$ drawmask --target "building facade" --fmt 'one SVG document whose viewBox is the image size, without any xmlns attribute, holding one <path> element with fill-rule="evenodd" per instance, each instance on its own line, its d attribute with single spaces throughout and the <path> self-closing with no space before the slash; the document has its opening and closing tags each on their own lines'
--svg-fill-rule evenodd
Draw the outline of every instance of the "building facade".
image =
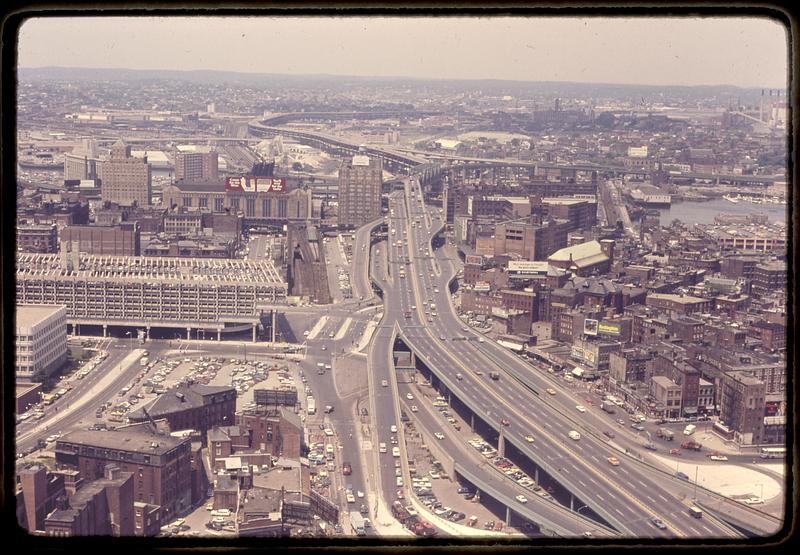
<svg viewBox="0 0 800 555">
<path fill-rule="evenodd" d="M 65 243 L 77 242 L 80 252 L 95 255 L 128 256 L 140 256 L 140 230 L 138 222 L 123 222 L 114 226 L 85 225 L 81 226 L 67 226 L 61 230 L 61 241 Z"/>
<path fill-rule="evenodd" d="M 218 153 L 215 151 L 178 152 L 175 156 L 175 177 L 176 181 L 183 180 L 187 181 L 210 180 L 216 180 L 219 176 L 219 166 Z"/>
<path fill-rule="evenodd" d="M 255 342 L 256 329 L 264 313 L 263 304 L 285 303 L 287 286 L 271 261 L 130 257 L 66 256 L 35 254 L 20 254 L 17 259 L 16 302 L 26 304 L 62 304 L 66 306 L 66 318 L 73 324 L 140 326 L 149 330 L 152 325 L 186 329 L 188 334 L 194 327 L 217 333 L 218 340 L 226 325 L 251 326 Z"/>
<path fill-rule="evenodd" d="M 67 357 L 67 307 L 62 305 L 29 304 L 17 298 L 15 350 L 15 367 L 17 378 L 40 381 L 51 374 L 63 365 Z"/>
<path fill-rule="evenodd" d="M 56 442 L 55 451 L 56 465 L 60 468 L 78 470 L 85 480 L 93 481 L 103 477 L 106 464 L 113 463 L 119 467 L 120 471 L 133 474 L 133 500 L 161 506 L 163 520 L 167 520 L 191 506 L 191 446 L 189 438 L 177 438 L 167 435 L 160 435 L 139 431 L 123 430 L 96 432 L 78 430 L 65 435 Z"/>
<path fill-rule="evenodd" d="M 151 167 L 146 158 L 140 159 L 132 156 L 130 146 L 120 140 L 112 146 L 110 158 L 100 163 L 101 195 L 102 200 L 122 205 L 129 206 L 135 203 L 139 206 L 147 206 L 151 205 L 152 189 L 152 182 Z"/>
<path fill-rule="evenodd" d="M 349 162 L 344 160 L 339 170 L 338 195 L 339 208 L 338 220 L 339 226 L 348 226 L 359 227 L 381 216 L 382 161 L 378 158 L 357 154 Z"/>
</svg>

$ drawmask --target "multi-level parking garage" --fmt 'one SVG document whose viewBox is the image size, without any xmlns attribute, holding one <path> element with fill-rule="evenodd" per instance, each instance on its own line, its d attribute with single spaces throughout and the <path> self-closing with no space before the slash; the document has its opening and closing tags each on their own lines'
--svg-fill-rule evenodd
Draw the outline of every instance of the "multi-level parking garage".
<svg viewBox="0 0 800 555">
<path fill-rule="evenodd" d="M 17 254 L 16 291 L 17 302 L 21 304 L 58 304 L 67 306 L 67 322 L 74 325 L 102 326 L 105 335 L 108 326 L 136 327 L 144 330 L 148 336 L 152 328 L 184 328 L 189 338 L 193 331 L 201 330 L 218 339 L 225 333 L 252 330 L 254 341 L 258 327 L 266 319 L 275 317 L 268 307 L 285 303 L 287 285 L 270 261 L 109 256 L 89 256 L 66 252 L 61 255 L 49 254 Z"/>
</svg>

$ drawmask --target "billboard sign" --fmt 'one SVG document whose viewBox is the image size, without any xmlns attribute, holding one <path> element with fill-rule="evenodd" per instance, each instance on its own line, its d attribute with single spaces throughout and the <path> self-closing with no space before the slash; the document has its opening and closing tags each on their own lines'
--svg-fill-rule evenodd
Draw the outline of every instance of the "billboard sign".
<svg viewBox="0 0 800 555">
<path fill-rule="evenodd" d="M 248 192 L 284 192 L 286 189 L 286 182 L 284 178 L 259 177 L 249 176 L 238 176 L 234 177 L 227 177 L 225 183 L 225 191 Z"/>
<path fill-rule="evenodd" d="M 584 319 L 584 329 L 583 333 L 586 335 L 590 335 L 595 336 L 598 334 L 598 320 L 594 319 Z"/>
<path fill-rule="evenodd" d="M 601 322 L 597 327 L 597 332 L 604 335 L 619 336 L 621 335 L 621 325 L 617 323 L 609 323 Z"/>
</svg>

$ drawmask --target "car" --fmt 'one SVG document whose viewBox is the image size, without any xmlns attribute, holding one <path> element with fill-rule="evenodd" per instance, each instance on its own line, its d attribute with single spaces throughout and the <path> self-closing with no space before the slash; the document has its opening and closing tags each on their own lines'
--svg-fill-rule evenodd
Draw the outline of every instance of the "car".
<svg viewBox="0 0 800 555">
<path fill-rule="evenodd" d="M 682 456 L 681 455 L 682 453 L 680 448 L 672 448 L 669 453 L 672 455 Z"/>
<path fill-rule="evenodd" d="M 326 351 L 327 349 L 327 348 L 324 344 L 321 348 L 322 351 Z M 320 373 L 319 371 L 318 374 Z"/>
<path fill-rule="evenodd" d="M 622 418 L 616 420 L 616 422 L 621 426 L 625 426 L 625 422 Z"/>
<path fill-rule="evenodd" d="M 416 405 L 412 405 L 410 408 L 411 412 L 418 412 L 418 407 Z"/>
<path fill-rule="evenodd" d="M 390 426 L 390 431 L 393 433 L 397 433 L 397 426 L 394 424 Z"/>
<path fill-rule="evenodd" d="M 440 335 L 439 338 L 439 339 L 443 341 L 447 339 L 446 338 L 444 335 Z"/>
<path fill-rule="evenodd" d="M 689 481 L 689 476 L 684 473 L 680 471 L 679 471 L 675 473 L 675 476 L 682 480 Z"/>
<path fill-rule="evenodd" d="M 586 412 L 586 408 L 582 405 L 576 405 L 575 409 L 582 413 L 584 413 Z"/>
<path fill-rule="evenodd" d="M 529 443 L 533 443 L 535 441 L 532 435 L 527 435 L 523 438 Z"/>
<path fill-rule="evenodd" d="M 632 428 L 638 431 L 644 431 L 644 427 L 640 424 L 638 422 L 632 424 L 631 427 Z"/>
<path fill-rule="evenodd" d="M 384 387 L 388 387 L 388 381 L 386 380 L 382 380 L 381 382 L 381 386 Z"/>
<path fill-rule="evenodd" d="M 618 458 L 611 456 L 613 457 L 608 457 L 607 461 L 613 466 L 619 466 L 620 463 Z"/>
<path fill-rule="evenodd" d="M 324 430 L 324 434 L 329 437 L 333 436 L 334 435 L 333 431 L 329 428 L 325 428 Z"/>
<path fill-rule="evenodd" d="M 651 523 L 659 529 L 664 531 L 667 527 L 660 519 L 656 518 L 651 518 Z"/>
<path fill-rule="evenodd" d="M 727 456 L 723 455 L 713 455 L 709 458 L 712 460 L 717 461 L 726 461 L 728 460 Z"/>
<path fill-rule="evenodd" d="M 461 487 L 459 487 L 457 491 L 458 494 L 465 494 L 470 492 L 471 491 L 469 487 L 463 486 Z"/>
<path fill-rule="evenodd" d="M 508 426 L 510 425 L 510 421 L 504 418 L 502 419 L 501 420 L 501 424 L 504 426 Z"/>
<path fill-rule="evenodd" d="M 549 395 L 556 395 L 556 391 L 555 390 L 551 388 L 547 388 L 546 391 Z"/>
<path fill-rule="evenodd" d="M 404 494 L 402 489 L 398 489 L 396 492 L 396 497 L 399 499 L 404 499 Z"/>
<path fill-rule="evenodd" d="M 744 500 L 745 503 L 749 505 L 759 504 L 763 504 L 764 500 L 760 498 L 756 497 L 751 497 L 749 498 Z"/>
<path fill-rule="evenodd" d="M 603 434 L 609 438 L 613 439 L 615 436 L 615 434 L 611 431 L 608 430 L 603 432 Z"/>
<path fill-rule="evenodd" d="M 521 495 L 517 495 L 515 498 L 517 501 L 523 504 L 527 503 L 528 501 L 528 500 L 525 496 Z"/>
<path fill-rule="evenodd" d="M 446 437 L 440 432 L 435 432 L 434 435 L 435 438 L 439 440 L 442 440 Z"/>
<path fill-rule="evenodd" d="M 575 441 L 579 441 L 581 437 L 580 433 L 574 430 L 571 430 L 568 434 L 569 437 Z"/>
<path fill-rule="evenodd" d="M 409 400 L 413 400 L 414 398 L 414 397 L 411 393 L 407 393 L 406 398 Z"/>
</svg>

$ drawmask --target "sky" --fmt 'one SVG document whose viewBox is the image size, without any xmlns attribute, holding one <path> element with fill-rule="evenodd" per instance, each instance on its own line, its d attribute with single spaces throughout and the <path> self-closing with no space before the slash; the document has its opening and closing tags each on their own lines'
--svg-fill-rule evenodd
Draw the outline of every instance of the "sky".
<svg viewBox="0 0 800 555">
<path fill-rule="evenodd" d="M 460 79 L 492 79 L 661 85 L 727 85 L 774 88 L 787 88 L 788 32 L 778 21 L 754 17 L 666 18 L 422 17 L 195 17 L 76 17 L 62 18 L 31 18 L 21 25 L 18 40 L 18 64 L 22 68 L 59 67 L 237 71 L 250 73 L 315 74 Z"/>
</svg>

